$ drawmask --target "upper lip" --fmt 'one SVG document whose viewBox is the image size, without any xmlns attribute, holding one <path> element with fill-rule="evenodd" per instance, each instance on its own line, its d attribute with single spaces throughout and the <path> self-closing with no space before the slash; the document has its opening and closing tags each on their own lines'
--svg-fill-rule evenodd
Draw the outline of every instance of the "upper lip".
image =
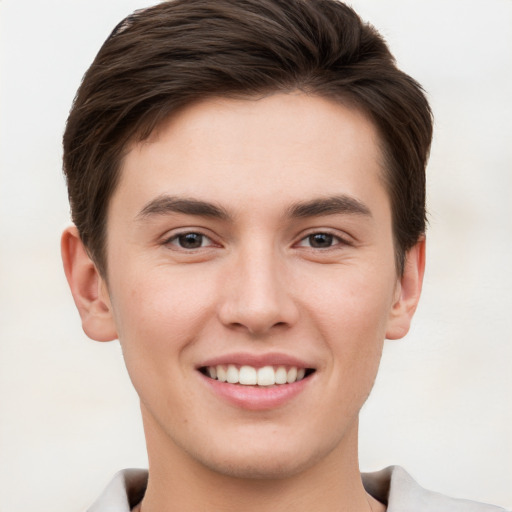
<svg viewBox="0 0 512 512">
<path fill-rule="evenodd" d="M 246 365 L 258 368 L 266 366 L 284 366 L 302 368 L 314 368 L 314 365 L 294 356 L 282 353 L 271 353 L 261 354 L 241 353 L 233 353 L 225 354 L 206 360 L 197 366 L 200 368 L 221 365 L 233 364 L 238 366 L 242 366 Z"/>
</svg>

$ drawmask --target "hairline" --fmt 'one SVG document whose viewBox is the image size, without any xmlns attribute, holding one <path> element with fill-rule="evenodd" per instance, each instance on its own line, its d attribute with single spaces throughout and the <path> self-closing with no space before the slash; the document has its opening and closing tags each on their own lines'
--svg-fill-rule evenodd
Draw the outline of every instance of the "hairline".
<svg viewBox="0 0 512 512">
<path fill-rule="evenodd" d="M 161 119 L 156 115 L 137 129 L 127 138 L 121 146 L 118 157 L 115 162 L 114 176 L 111 185 L 111 190 L 105 207 L 98 244 L 99 250 L 94 254 L 90 254 L 103 279 L 107 282 L 108 266 L 107 260 L 108 244 L 108 234 L 107 230 L 110 207 L 112 199 L 122 180 L 124 163 L 127 156 L 137 145 L 149 142 L 168 123 L 181 112 L 195 105 L 212 100 L 223 100 L 256 101 L 277 94 L 291 94 L 298 93 L 327 100 L 357 112 L 366 118 L 375 130 L 376 142 L 380 155 L 378 165 L 381 171 L 378 176 L 385 190 L 392 216 L 391 218 L 395 265 L 398 277 L 403 274 L 405 262 L 405 254 L 409 248 L 402 249 L 397 236 L 395 223 L 391 181 L 393 174 L 392 151 L 388 147 L 378 123 L 367 106 L 360 102 L 357 97 L 348 90 L 340 90 L 338 94 L 328 94 L 316 90 L 311 86 L 302 88 L 289 86 L 280 88 L 269 87 L 259 92 L 229 91 L 222 94 L 216 92 L 202 94 L 183 102 Z M 161 105 L 163 111 L 169 103 Z M 419 239 L 425 234 L 421 232 Z"/>
</svg>

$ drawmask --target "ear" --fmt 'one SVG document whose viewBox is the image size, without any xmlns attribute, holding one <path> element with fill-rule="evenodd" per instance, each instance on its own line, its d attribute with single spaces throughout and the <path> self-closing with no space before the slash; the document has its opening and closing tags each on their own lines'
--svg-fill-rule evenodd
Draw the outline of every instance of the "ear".
<svg viewBox="0 0 512 512">
<path fill-rule="evenodd" d="M 422 286 L 425 267 L 425 248 L 426 244 L 424 236 L 407 252 L 405 262 L 403 275 L 398 280 L 395 294 L 395 298 L 389 318 L 386 333 L 386 338 L 391 340 L 395 339 L 399 339 L 405 336 L 409 330 L 412 318 L 416 310 L 420 297 Z"/>
<path fill-rule="evenodd" d="M 82 321 L 82 327 L 87 336 L 97 341 L 110 341 L 117 338 L 117 334 L 107 287 L 96 266 L 89 256 L 83 244 L 75 226 L 71 226 L 64 230 L 61 240 L 61 251 L 65 274 Z"/>
</svg>

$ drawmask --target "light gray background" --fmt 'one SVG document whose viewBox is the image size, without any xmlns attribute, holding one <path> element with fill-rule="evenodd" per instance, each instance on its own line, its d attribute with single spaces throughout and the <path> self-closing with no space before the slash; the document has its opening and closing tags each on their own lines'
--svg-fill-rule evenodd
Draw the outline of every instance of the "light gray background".
<svg viewBox="0 0 512 512">
<path fill-rule="evenodd" d="M 361 464 L 364 471 L 401 463 L 425 486 L 450 494 L 512 507 L 512 206 L 512 70 L 512 0 L 357 0 L 353 6 L 384 33 L 401 67 L 425 85 L 436 116 L 436 134 L 428 173 L 430 222 L 425 292 L 411 333 L 404 341 L 387 342 L 380 374 L 373 394 L 363 411 L 361 430 Z M 136 397 L 127 378 L 117 342 L 102 344 L 89 341 L 83 334 L 60 266 L 59 235 L 69 218 L 64 181 L 60 174 L 61 138 L 65 119 L 80 78 L 114 25 L 133 9 L 154 3 L 142 0 L 23 0 L 0 0 L 2 45 L 1 82 L 0 267 L 0 510 L 12 512 L 82 510 L 90 503 L 118 468 L 146 465 L 144 444 Z"/>
</svg>

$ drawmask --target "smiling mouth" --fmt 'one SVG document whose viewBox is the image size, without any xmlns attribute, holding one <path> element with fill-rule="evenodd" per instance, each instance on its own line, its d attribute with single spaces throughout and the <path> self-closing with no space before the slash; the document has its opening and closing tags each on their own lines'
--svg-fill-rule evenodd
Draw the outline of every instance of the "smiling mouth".
<svg viewBox="0 0 512 512">
<path fill-rule="evenodd" d="M 199 369 L 202 374 L 214 380 L 231 384 L 238 384 L 244 386 L 268 386 L 292 384 L 306 378 L 316 371 L 310 368 L 302 368 L 294 366 L 264 366 L 259 368 L 247 365 L 240 366 L 233 364 L 224 365 L 206 366 Z"/>
</svg>

